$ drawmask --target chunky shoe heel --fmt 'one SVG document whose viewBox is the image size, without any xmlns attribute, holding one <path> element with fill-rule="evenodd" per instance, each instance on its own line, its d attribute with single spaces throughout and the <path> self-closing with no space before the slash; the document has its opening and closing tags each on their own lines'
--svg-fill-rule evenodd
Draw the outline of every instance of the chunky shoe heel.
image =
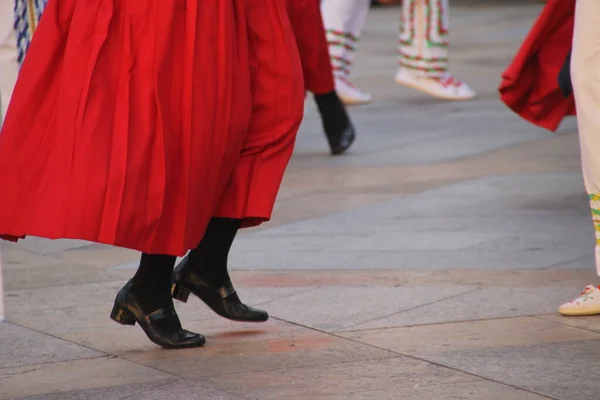
<svg viewBox="0 0 600 400">
<path fill-rule="evenodd" d="M 144 331 L 150 340 L 156 344 L 164 348 L 175 349 L 198 347 L 205 344 L 206 340 L 204 336 L 183 329 L 170 297 L 164 307 L 149 313 L 145 313 L 143 309 L 135 297 L 132 292 L 133 284 L 131 280 L 118 292 L 110 317 L 119 324 L 126 325 L 134 325 L 137 323 Z"/>
<path fill-rule="evenodd" d="M 187 303 L 188 300 L 190 295 L 190 290 L 184 287 L 177 283 L 173 283 L 172 288 L 172 297 L 175 299 L 184 303 Z"/>
<path fill-rule="evenodd" d="M 116 322 L 122 325 L 129 325 L 133 326 L 136 322 L 136 317 L 124 308 L 119 307 L 119 305 L 115 304 L 109 317 Z"/>
</svg>

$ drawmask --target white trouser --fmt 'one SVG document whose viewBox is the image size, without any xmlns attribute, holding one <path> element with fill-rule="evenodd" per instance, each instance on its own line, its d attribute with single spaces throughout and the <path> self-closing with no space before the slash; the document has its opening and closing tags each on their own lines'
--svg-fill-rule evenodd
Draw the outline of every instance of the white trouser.
<svg viewBox="0 0 600 400">
<path fill-rule="evenodd" d="M 13 26 L 13 14 L 14 0 L 0 0 L 0 91 L 2 103 L 2 107 L 0 107 L 0 121 L 8 104 L 17 75 L 18 71 L 16 41 Z"/>
<path fill-rule="evenodd" d="M 354 56 L 360 36 L 366 20 L 370 5 L 370 0 L 321 0 L 321 8 L 324 25 L 326 31 L 333 71 L 336 77 L 346 77 L 349 75 Z"/>
<path fill-rule="evenodd" d="M 447 73 L 448 61 L 449 0 L 404 0 L 401 15 L 400 31 L 398 39 L 399 65 L 422 77 L 441 77 Z M 370 0 L 322 0 L 321 5 L 324 24 L 326 31 L 334 74 L 338 77 L 347 77 L 350 72 L 358 41 L 365 23 L 370 4 Z"/>
<path fill-rule="evenodd" d="M 448 49 L 449 7 L 448 0 L 403 0 L 399 40 L 399 66 L 405 68 L 422 77 L 439 77 L 444 75 L 448 68 Z"/>
<path fill-rule="evenodd" d="M 591 208 L 596 234 L 596 245 L 595 254 L 597 271 L 600 276 L 600 75 L 597 71 L 600 67 L 600 0 L 577 0 L 576 5 L 571 67 L 572 81 L 576 106 L 580 141 L 582 164 L 582 169 L 586 190 L 589 195 Z"/>
</svg>

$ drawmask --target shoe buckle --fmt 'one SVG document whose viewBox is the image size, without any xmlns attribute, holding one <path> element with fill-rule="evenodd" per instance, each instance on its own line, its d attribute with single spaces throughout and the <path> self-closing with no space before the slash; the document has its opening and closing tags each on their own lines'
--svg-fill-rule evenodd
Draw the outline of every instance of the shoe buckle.
<svg viewBox="0 0 600 400">
<path fill-rule="evenodd" d="M 219 293 L 220 297 L 224 299 L 236 293 L 236 291 L 230 283 L 227 284 L 219 288 L 217 291 Z"/>
</svg>

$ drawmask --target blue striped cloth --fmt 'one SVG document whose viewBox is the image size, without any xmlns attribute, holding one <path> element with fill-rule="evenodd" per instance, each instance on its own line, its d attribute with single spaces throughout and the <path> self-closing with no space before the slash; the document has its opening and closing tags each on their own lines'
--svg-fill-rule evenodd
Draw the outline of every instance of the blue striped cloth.
<svg viewBox="0 0 600 400">
<path fill-rule="evenodd" d="M 18 55 L 18 60 L 19 64 L 22 64 L 31 41 L 32 36 L 36 28 L 43 11 L 48 0 L 15 0 L 14 14 L 15 18 L 14 23 L 14 28 L 16 32 Z"/>
</svg>

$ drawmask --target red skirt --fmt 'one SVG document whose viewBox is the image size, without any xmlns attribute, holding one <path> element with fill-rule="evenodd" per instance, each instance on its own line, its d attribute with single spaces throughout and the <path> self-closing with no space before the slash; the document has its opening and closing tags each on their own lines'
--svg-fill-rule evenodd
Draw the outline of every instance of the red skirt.
<svg viewBox="0 0 600 400">
<path fill-rule="evenodd" d="M 262 10 L 249 10 L 257 0 L 238 1 L 226 0 L 196 1 L 172 0 L 50 0 L 41 20 L 20 74 L 0 137 L 0 234 L 10 239 L 30 235 L 51 238 L 75 238 L 120 246 L 151 253 L 181 255 L 198 244 L 212 215 L 249 219 L 249 225 L 268 219 L 289 156 L 301 114 L 302 89 L 288 82 L 298 80 L 299 66 L 296 53 L 291 51 L 293 38 L 287 17 L 276 0 L 261 1 Z M 287 101 L 270 115 L 252 110 L 268 93 L 279 88 L 283 94 L 271 100 L 269 112 L 283 96 Z M 272 52 L 287 59 L 281 66 L 291 65 L 286 74 L 259 73 L 266 59 L 272 61 Z M 257 24 L 264 31 L 285 33 L 261 48 L 255 45 Z M 251 126 L 275 124 L 278 129 L 257 131 Z M 246 189 L 251 182 L 263 182 L 258 192 Z M 275 171 L 265 171 L 264 163 L 274 166 Z"/>
<path fill-rule="evenodd" d="M 512 110 L 526 120 L 534 124 L 552 131 L 556 130 L 565 116 L 575 115 L 575 105 L 573 97 L 565 98 L 558 85 L 558 76 L 567 55 L 571 47 L 573 33 L 575 0 L 549 0 L 518 52 L 511 64 L 502 75 L 502 81 L 499 88 L 501 100 Z"/>
<path fill-rule="evenodd" d="M 329 93 L 334 90 L 334 81 L 327 41 L 322 19 L 320 8 L 320 0 L 286 0 L 287 10 L 296 40 L 301 60 L 306 90 L 318 95 Z"/>
</svg>

